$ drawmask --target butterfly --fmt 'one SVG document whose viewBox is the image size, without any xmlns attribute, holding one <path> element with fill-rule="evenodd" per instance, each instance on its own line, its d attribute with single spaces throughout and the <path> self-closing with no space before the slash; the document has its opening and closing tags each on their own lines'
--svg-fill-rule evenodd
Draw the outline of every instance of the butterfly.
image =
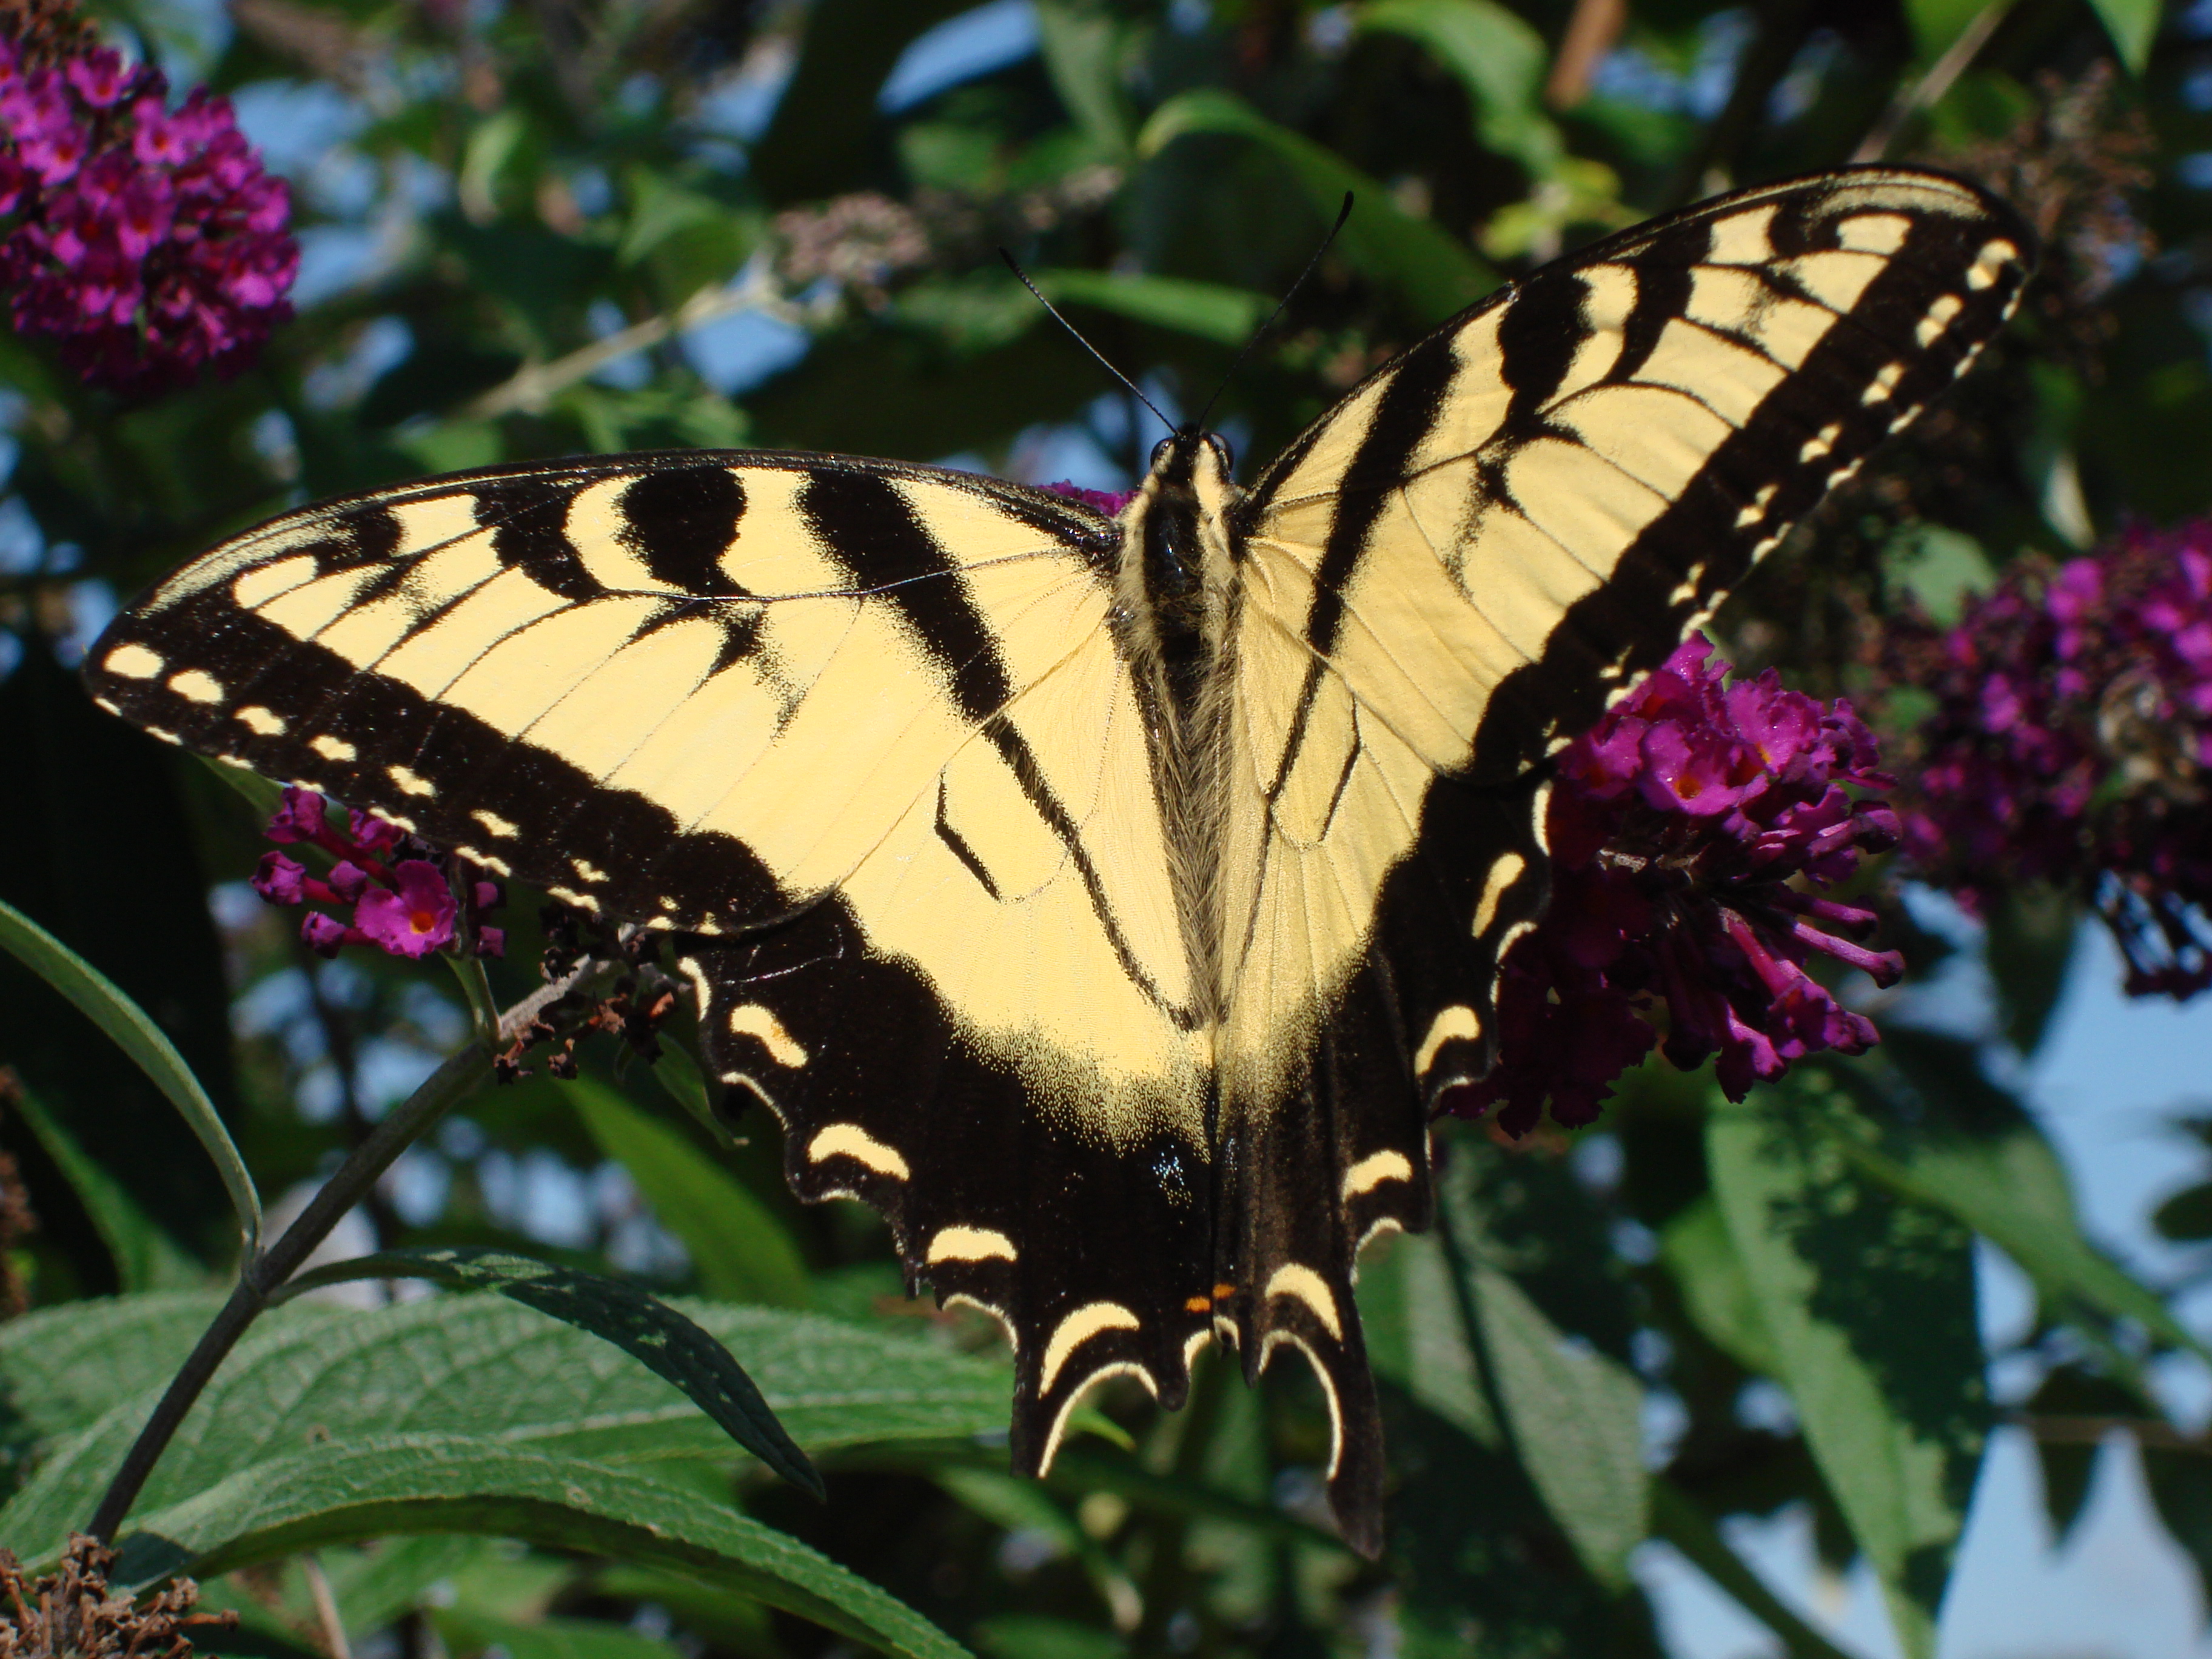
<svg viewBox="0 0 2212 1659">
<path fill-rule="evenodd" d="M 1243 487 L 1218 434 L 1175 429 L 1116 517 L 1048 492 L 926 465 L 769 451 L 586 456 L 406 483 L 287 513 L 206 553 L 120 614 L 87 658 L 93 696 L 161 738 L 341 799 L 588 913 L 662 929 L 696 992 L 702 1046 L 721 1086 L 781 1119 L 787 1179 L 802 1198 L 859 1197 L 887 1218 L 908 1279 L 998 1316 L 1015 1349 L 1012 1461 L 1043 1471 L 1086 1389 L 1126 1373 L 1174 1407 L 1206 1341 L 1233 1342 L 1254 1378 L 1283 1344 L 1310 1360 L 1330 1412 L 1329 1494 L 1347 1539 L 1371 1555 L 1382 1543 L 1382 1437 L 1352 1288 L 1362 1243 L 1431 1220 L 1429 1118 L 1440 1097 L 1491 1064 L 1499 958 L 1544 911 L 1548 759 L 1658 663 L 1809 509 L 1966 369 L 2017 303 L 2033 245 L 2017 214 L 1975 186 L 1927 172 L 1866 167 L 1740 191 L 1613 236 L 1498 290 L 1369 376 Z"/>
</svg>

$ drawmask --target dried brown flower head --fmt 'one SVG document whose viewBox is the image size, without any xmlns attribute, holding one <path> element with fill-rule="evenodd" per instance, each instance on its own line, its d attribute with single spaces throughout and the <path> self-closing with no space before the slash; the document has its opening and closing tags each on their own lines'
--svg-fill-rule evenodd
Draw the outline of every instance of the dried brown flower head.
<svg viewBox="0 0 2212 1659">
<path fill-rule="evenodd" d="M 235 1625 L 234 1613 L 197 1613 L 198 1586 L 189 1578 L 180 1578 L 141 1603 L 127 1594 L 111 1594 L 106 1577 L 116 1553 L 88 1535 L 73 1534 L 58 1571 L 33 1581 L 14 1553 L 0 1549 L 0 1593 L 6 1600 L 0 1610 L 0 1659 L 179 1659 L 194 1651 L 185 1630 Z"/>
</svg>

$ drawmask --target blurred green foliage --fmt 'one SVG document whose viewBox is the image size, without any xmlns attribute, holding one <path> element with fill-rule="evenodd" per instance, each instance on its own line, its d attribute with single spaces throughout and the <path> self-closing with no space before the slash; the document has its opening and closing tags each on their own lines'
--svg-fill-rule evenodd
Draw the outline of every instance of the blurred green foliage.
<svg viewBox="0 0 2212 1659">
<path fill-rule="evenodd" d="M 1109 488 L 1128 483 L 1155 434 L 997 261 L 1006 245 L 1103 353 L 1173 410 L 1203 404 L 1353 191 L 1353 219 L 1216 408 L 1249 470 L 1370 368 L 1495 283 L 1595 235 L 1719 188 L 1847 161 L 1866 146 L 1973 173 L 2017 199 L 2051 246 L 2032 303 L 1980 373 L 1818 519 L 1716 625 L 1727 656 L 1830 695 L 1859 686 L 1869 621 L 1910 599 L 1941 617 L 2024 550 L 2061 555 L 2128 516 L 2201 513 L 2212 489 L 2212 9 L 2139 0 L 1640 0 L 1622 9 L 1567 0 L 232 0 L 228 9 L 106 0 L 111 33 L 230 94 L 295 184 L 306 258 L 297 317 L 247 374 L 140 407 L 84 392 L 32 343 L 0 339 L 7 478 L 0 505 L 0 891 L 147 1009 L 210 1094 L 273 1206 L 316 1178 L 467 1028 L 459 1000 L 430 972 L 385 960 L 316 961 L 240 885 L 258 849 L 251 812 L 198 768 L 90 709 L 65 671 L 114 603 L 220 536 L 291 504 L 433 471 L 594 449 L 753 445 L 873 453 Z M 1360 1287 L 1390 1419 L 1391 1548 L 1369 1565 L 1333 1540 L 1319 1493 L 1328 1427 L 1311 1382 L 1286 1366 L 1249 1394 L 1214 1356 L 1178 1416 L 1114 1388 L 1044 1483 L 1003 1474 L 1004 1373 L 993 1330 L 904 1298 L 879 1224 L 851 1205 L 803 1209 L 781 1188 L 771 1125 L 729 1141 L 675 1060 L 660 1091 L 641 1075 L 489 1090 L 399 1164 L 360 1217 L 356 1249 L 495 1249 L 687 1292 L 828 1480 L 826 1505 L 777 1485 L 641 1364 L 526 1309 L 485 1297 L 283 1311 L 241 1349 L 148 1493 L 140 1579 L 193 1562 L 243 1623 L 215 1648 L 267 1656 L 328 1651 L 313 1572 L 354 1643 L 410 1659 L 802 1656 L 852 1642 L 1042 1659 L 1152 1654 L 1650 1655 L 1661 1650 L 1633 1552 L 1669 1541 L 1800 1656 L 1835 1653 L 1734 1557 L 1716 1523 L 1808 1505 L 1826 1557 L 1873 1565 L 1905 1654 L 1928 1656 L 1972 1481 L 1993 1424 L 2038 1434 L 2055 1522 L 2074 1520 L 2098 1433 L 2136 1425 L 2160 1515 L 2212 1581 L 2212 1462 L 2160 1413 L 2148 1368 L 2197 1340 L 2081 1232 L 2056 1153 L 2007 1086 L 2049 1024 L 2076 921 L 2065 897 L 2023 895 L 1986 919 L 1991 1008 L 1975 1030 L 1916 1031 L 1911 992 L 1880 1012 L 1889 1042 L 1728 1108 L 1704 1076 L 1636 1073 L 1596 1130 L 1508 1146 L 1450 1125 L 1439 1232 L 1377 1245 Z M 155 1086 L 29 972 L 0 961 L 0 1126 L 40 1225 L 8 1259 L 36 1310 L 0 1330 L 1 1537 L 35 1553 L 88 1510 L 106 1470 L 201 1323 L 235 1237 L 218 1176 Z M 2003 1356 L 1984 1351 L 1971 1261 L 1977 1237 L 2013 1255 L 2035 1285 L 2033 1327 Z M 2172 1238 L 2212 1237 L 2209 1186 L 2158 1211 Z M 521 905 L 498 994 L 524 994 L 539 945 Z M 1950 948 L 1885 899 L 1923 984 Z"/>
</svg>

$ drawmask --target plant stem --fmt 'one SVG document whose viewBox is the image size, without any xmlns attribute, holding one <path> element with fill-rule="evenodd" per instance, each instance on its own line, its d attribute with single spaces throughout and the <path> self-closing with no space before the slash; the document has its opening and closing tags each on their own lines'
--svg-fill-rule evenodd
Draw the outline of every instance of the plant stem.
<svg viewBox="0 0 2212 1659">
<path fill-rule="evenodd" d="M 1889 106 L 1849 159 L 1855 163 L 1881 161 L 1909 119 L 1939 101 L 1972 63 L 2012 9 L 2013 0 L 1990 0 L 1919 78 L 1899 89 Z"/>
<path fill-rule="evenodd" d="M 292 1276 L 342 1218 L 365 1197 L 403 1152 L 490 1075 L 494 1048 L 475 1040 L 447 1059 L 409 1098 L 377 1123 L 279 1239 L 246 1264 L 239 1282 L 168 1386 L 112 1481 L 86 1530 L 105 1545 L 111 1542 L 162 1454 L 218 1367 L 270 1303 L 272 1293 Z M 540 988 L 507 1011 L 498 1022 L 501 1047 L 519 1038 L 550 1002 L 623 971 L 623 964 L 587 959 L 561 981 Z"/>
</svg>

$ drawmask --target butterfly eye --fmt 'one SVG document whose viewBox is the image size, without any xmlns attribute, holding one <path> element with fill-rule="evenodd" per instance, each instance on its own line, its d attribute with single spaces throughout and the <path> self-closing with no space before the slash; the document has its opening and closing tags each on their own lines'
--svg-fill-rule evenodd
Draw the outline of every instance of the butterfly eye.
<svg viewBox="0 0 2212 1659">
<path fill-rule="evenodd" d="M 1206 436 L 1206 441 L 1215 453 L 1224 472 L 1234 471 L 1234 459 L 1233 450 L 1229 441 L 1218 434 L 1208 433 Z"/>
<path fill-rule="evenodd" d="M 1159 441 L 1152 452 L 1150 464 L 1152 467 L 1156 469 L 1162 465 L 1174 447 L 1175 439 L 1171 436 Z"/>
</svg>

